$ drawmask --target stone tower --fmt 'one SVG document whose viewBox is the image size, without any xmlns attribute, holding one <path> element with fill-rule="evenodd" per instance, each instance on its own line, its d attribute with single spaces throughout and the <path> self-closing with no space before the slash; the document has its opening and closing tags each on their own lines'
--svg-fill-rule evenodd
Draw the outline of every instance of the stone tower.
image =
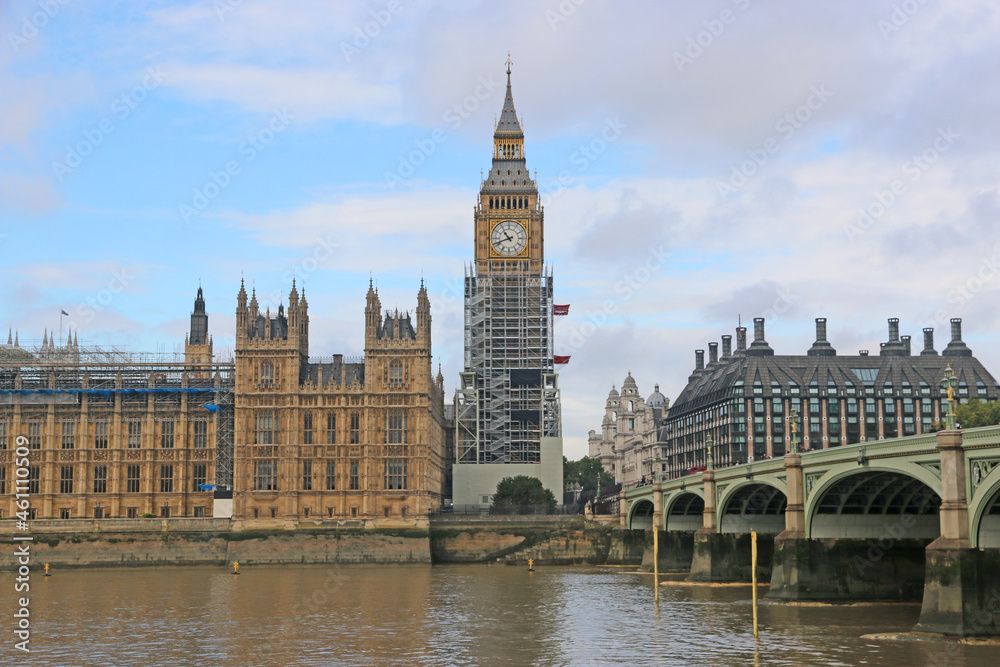
<svg viewBox="0 0 1000 667">
<path fill-rule="evenodd" d="M 191 315 L 190 330 L 185 339 L 185 364 L 194 372 L 202 372 L 199 377 L 207 373 L 213 359 L 213 345 L 212 340 L 208 333 L 208 316 L 205 309 L 205 302 L 202 288 L 199 286 L 194 305 L 194 309 Z"/>
<path fill-rule="evenodd" d="M 506 96 L 494 133 L 491 168 L 483 181 L 474 213 L 474 261 L 465 279 L 465 367 L 456 399 L 456 463 L 454 473 L 454 502 L 459 505 L 488 503 L 499 479 L 522 474 L 540 479 L 559 500 L 562 495 L 562 452 L 560 402 L 552 350 L 553 280 L 544 263 L 544 213 L 535 183 L 527 168 L 523 131 L 513 103 L 508 60 Z"/>
</svg>

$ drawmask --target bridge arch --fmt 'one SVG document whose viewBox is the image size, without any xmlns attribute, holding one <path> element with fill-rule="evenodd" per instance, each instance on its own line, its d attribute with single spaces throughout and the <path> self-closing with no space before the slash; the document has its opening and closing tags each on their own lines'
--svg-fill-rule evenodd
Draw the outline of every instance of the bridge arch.
<svg viewBox="0 0 1000 667">
<path fill-rule="evenodd" d="M 785 489 L 769 482 L 749 480 L 735 484 L 726 488 L 720 497 L 718 507 L 719 533 L 748 533 L 752 530 L 764 534 L 778 534 L 785 529 L 785 510 L 787 503 Z"/>
<path fill-rule="evenodd" d="M 873 466 L 855 466 L 831 470 L 815 484 L 806 501 L 806 534 L 813 538 L 933 539 L 939 536 L 940 480 L 926 469 L 914 464 L 904 465 L 904 469 Z"/>
<path fill-rule="evenodd" d="M 702 527 L 704 522 L 704 512 L 705 504 L 703 495 L 692 491 L 681 491 L 669 497 L 664 496 L 666 531 L 696 531 Z"/>
<path fill-rule="evenodd" d="M 654 506 L 651 500 L 643 498 L 634 503 L 629 511 L 628 526 L 631 529 L 652 529 L 653 525 L 653 520 Z"/>
<path fill-rule="evenodd" d="M 1000 548 L 1000 465 L 996 465 L 982 480 L 969 504 L 970 526 L 970 537 L 973 547 L 986 548 Z"/>
</svg>

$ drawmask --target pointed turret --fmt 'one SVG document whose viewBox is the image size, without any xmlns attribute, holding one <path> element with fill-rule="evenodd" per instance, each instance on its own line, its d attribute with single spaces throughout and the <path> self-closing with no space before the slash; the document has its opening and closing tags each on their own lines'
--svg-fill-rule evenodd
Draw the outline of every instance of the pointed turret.
<svg viewBox="0 0 1000 667">
<path fill-rule="evenodd" d="M 422 278 L 417 298 L 416 320 L 417 336 L 419 340 L 423 341 L 426 346 L 430 348 L 431 321 L 430 304 L 425 284 Z"/>
<path fill-rule="evenodd" d="M 207 343 L 208 321 L 208 316 L 206 312 L 202 287 L 199 286 L 190 320 L 190 329 L 188 340 L 191 345 L 203 345 Z"/>
<path fill-rule="evenodd" d="M 259 312 L 259 304 L 257 300 L 255 291 L 255 287 L 252 289 L 251 298 L 248 306 L 251 317 L 255 320 Z"/>
<path fill-rule="evenodd" d="M 517 136 L 523 137 L 523 132 L 517 116 L 512 97 L 511 78 L 511 67 L 512 63 L 508 55 L 508 59 L 506 63 L 507 82 L 505 98 L 503 108 L 495 132 L 495 137 L 506 136 L 506 137 Z M 521 156 L 509 155 L 505 157 L 519 157 Z"/>
<path fill-rule="evenodd" d="M 47 328 L 44 329 L 42 350 L 44 351 L 48 349 L 48 339 Z"/>
<path fill-rule="evenodd" d="M 369 347 L 378 339 L 381 322 L 381 304 L 376 290 L 373 285 L 373 281 L 370 277 L 369 289 L 366 295 L 365 320 L 365 328 L 366 346 Z"/>
<path fill-rule="evenodd" d="M 19 336 L 18 332 L 15 332 L 14 342 L 14 346 L 15 348 L 19 348 Z"/>
<path fill-rule="evenodd" d="M 12 337 L 12 331 L 13 330 L 9 329 L 8 340 L 8 345 L 12 345 L 13 340 Z"/>
<path fill-rule="evenodd" d="M 238 340 L 247 334 L 249 328 L 247 302 L 247 294 L 245 290 L 245 283 L 241 277 L 241 285 L 237 297 L 236 324 L 236 333 Z"/>
</svg>

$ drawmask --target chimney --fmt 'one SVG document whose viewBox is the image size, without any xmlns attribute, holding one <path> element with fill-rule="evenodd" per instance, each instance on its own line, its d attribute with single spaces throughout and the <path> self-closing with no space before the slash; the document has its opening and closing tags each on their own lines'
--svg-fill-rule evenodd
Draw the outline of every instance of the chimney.
<svg viewBox="0 0 1000 667">
<path fill-rule="evenodd" d="M 696 358 L 696 371 L 704 369 L 704 350 L 695 350 Z"/>
<path fill-rule="evenodd" d="M 962 340 L 961 322 L 961 318 L 953 318 L 950 320 L 951 326 L 951 340 L 942 352 L 942 356 L 972 356 L 972 352 Z"/>
<path fill-rule="evenodd" d="M 709 364 L 716 364 L 718 361 L 718 342 L 708 342 L 709 352 Z"/>
<path fill-rule="evenodd" d="M 747 328 L 742 326 L 736 328 L 737 338 L 737 352 L 745 351 L 747 347 Z"/>
<path fill-rule="evenodd" d="M 923 328 L 924 340 L 924 348 L 920 355 L 938 355 L 934 349 L 934 328 Z"/>
<path fill-rule="evenodd" d="M 721 335 L 722 341 L 722 359 L 725 359 L 731 356 L 732 352 L 732 335 Z"/>
<path fill-rule="evenodd" d="M 880 344 L 880 356 L 906 356 L 907 352 L 905 347 L 899 336 L 899 318 L 888 318 L 888 330 L 889 338 L 888 342 Z"/>
<path fill-rule="evenodd" d="M 911 347 L 911 337 L 912 336 L 908 335 L 901 336 L 901 341 L 905 349 L 905 355 L 910 357 L 912 352 Z"/>
<path fill-rule="evenodd" d="M 827 340 L 827 335 L 826 318 L 815 318 L 816 334 L 816 339 L 811 348 L 807 351 L 807 355 L 812 356 L 836 356 L 836 351 Z"/>
<path fill-rule="evenodd" d="M 859 350 L 859 356 L 867 356 L 869 355 L 869 351 L 867 350 Z"/>
<path fill-rule="evenodd" d="M 764 337 L 764 329 L 765 319 L 761 317 L 754 318 L 754 340 L 751 345 L 748 353 L 752 355 L 765 356 L 773 355 L 774 353 L 767 343 Z"/>
</svg>

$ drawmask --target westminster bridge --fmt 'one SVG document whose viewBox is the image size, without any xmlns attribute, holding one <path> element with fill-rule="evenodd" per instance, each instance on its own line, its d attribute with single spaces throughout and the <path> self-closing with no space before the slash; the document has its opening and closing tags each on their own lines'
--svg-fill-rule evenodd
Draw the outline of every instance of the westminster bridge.
<svg viewBox="0 0 1000 667">
<path fill-rule="evenodd" d="M 761 572 L 772 579 L 768 599 L 791 601 L 924 600 L 918 630 L 961 635 L 1000 635 L 1000 425 L 859 443 L 722 468 L 675 479 L 664 479 L 622 492 L 622 521 L 628 529 L 658 529 L 658 540 L 647 540 L 646 563 L 671 568 L 689 561 L 692 581 L 748 581 L 750 577 L 750 532 L 758 534 Z M 649 543 L 663 544 L 653 556 Z"/>
</svg>

